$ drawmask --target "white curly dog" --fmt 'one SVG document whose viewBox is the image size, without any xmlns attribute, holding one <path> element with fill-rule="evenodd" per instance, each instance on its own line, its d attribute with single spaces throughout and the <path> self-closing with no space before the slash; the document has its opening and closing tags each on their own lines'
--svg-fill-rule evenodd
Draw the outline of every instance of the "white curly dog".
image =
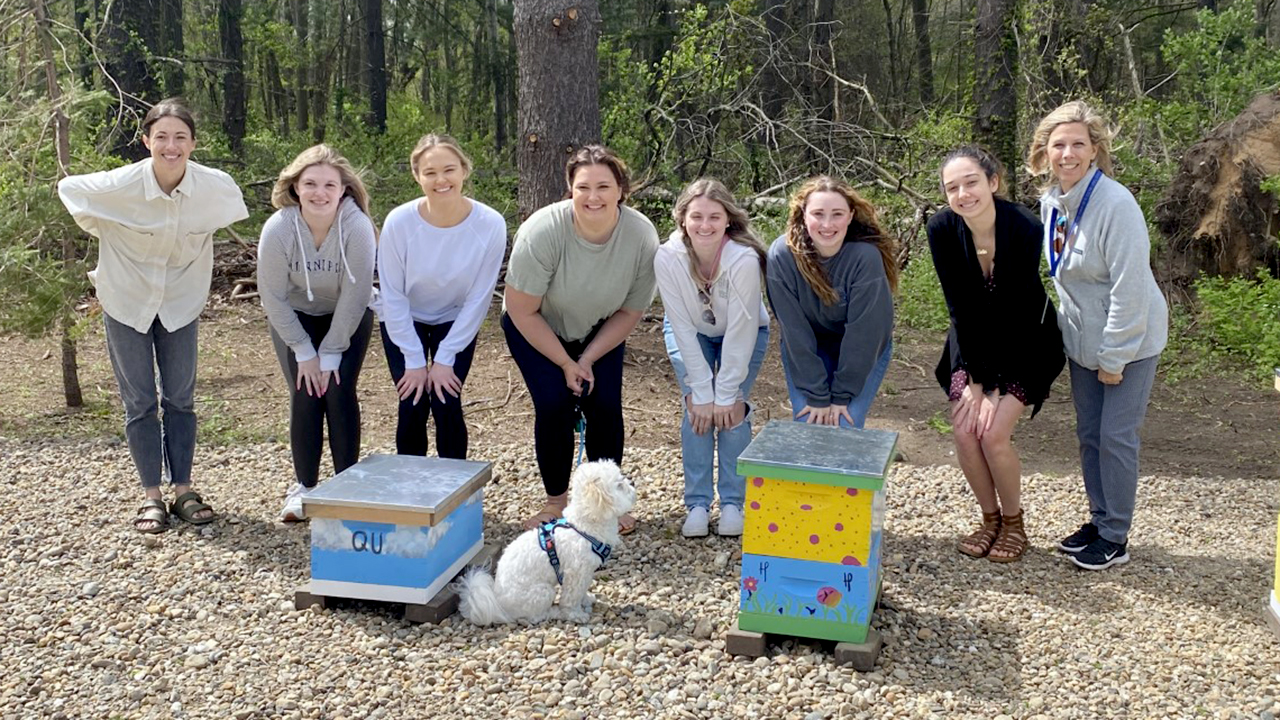
<svg viewBox="0 0 1280 720">
<path fill-rule="evenodd" d="M 619 542 L 618 518 L 634 506 L 636 490 L 611 460 L 582 463 L 571 477 L 569 502 L 560 523 L 526 531 L 513 540 L 503 552 L 493 577 L 484 569 L 472 568 L 457 583 L 461 614 L 469 621 L 478 625 L 521 622 L 531 624 L 550 619 L 563 619 L 579 623 L 588 622 L 594 598 L 588 592 L 593 576 Z M 555 605 L 558 584 L 561 601 Z M 551 545 L 549 552 L 542 544 Z"/>
</svg>

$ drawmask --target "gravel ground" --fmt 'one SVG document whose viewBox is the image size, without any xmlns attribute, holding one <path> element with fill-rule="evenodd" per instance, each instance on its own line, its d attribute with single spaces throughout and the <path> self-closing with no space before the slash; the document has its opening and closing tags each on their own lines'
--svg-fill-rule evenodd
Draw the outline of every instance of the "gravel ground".
<svg viewBox="0 0 1280 720">
<path fill-rule="evenodd" d="M 200 448 L 197 459 L 198 484 L 224 518 L 201 531 L 187 526 L 150 539 L 128 525 L 139 496 L 127 451 L 120 442 L 0 441 L 4 469 L 0 514 L 0 718 L 392 718 L 405 717 L 686 718 L 1273 718 L 1280 714 L 1280 651 L 1260 616 L 1271 582 L 1278 492 L 1275 479 L 1144 478 L 1130 564 L 1101 573 L 1080 572 L 1049 548 L 1080 522 L 1083 501 L 1080 478 L 1033 475 L 1026 482 L 1028 527 L 1035 547 L 1024 561 L 1006 567 L 962 557 L 952 544 L 977 514 L 956 468 L 897 466 L 889 483 L 884 600 L 874 622 L 886 640 L 876 671 L 863 674 L 836 665 L 821 643 L 787 641 L 758 660 L 725 655 L 723 637 L 736 612 L 739 544 L 728 539 L 682 540 L 678 452 L 641 449 L 628 455 L 627 470 L 638 481 L 640 526 L 592 588 L 598 599 L 591 624 L 475 629 L 456 616 L 440 626 L 406 624 L 385 607 L 354 602 L 333 610 L 293 610 L 292 592 L 308 579 L 308 530 L 272 522 L 291 473 L 286 445 Z M 486 502 L 488 540 L 509 541 L 540 491 L 528 445 L 475 446 L 472 457 L 497 460 Z"/>
</svg>

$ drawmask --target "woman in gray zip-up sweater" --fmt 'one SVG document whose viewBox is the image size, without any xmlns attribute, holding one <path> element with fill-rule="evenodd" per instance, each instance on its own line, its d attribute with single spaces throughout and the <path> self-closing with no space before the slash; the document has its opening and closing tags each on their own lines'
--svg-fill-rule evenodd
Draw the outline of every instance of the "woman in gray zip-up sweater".
<svg viewBox="0 0 1280 720">
<path fill-rule="evenodd" d="M 1043 119 L 1034 133 L 1027 165 L 1036 175 L 1050 174 L 1051 182 L 1040 201 L 1045 233 L 1045 256 L 1059 296 L 1059 321 L 1069 365 L 1085 489 L 1089 500 L 1091 520 L 1057 544 L 1081 568 L 1098 570 L 1128 561 L 1127 542 L 1134 509 L 1138 472 L 1139 436 L 1154 379 L 1158 357 L 1167 342 L 1168 308 L 1149 266 L 1150 244 L 1143 212 L 1127 188 L 1111 178 L 1111 133 L 1104 118 L 1085 103 L 1077 101 L 1060 106 Z"/>
<path fill-rule="evenodd" d="M 376 234 L 368 213 L 368 195 L 362 181 L 346 159 L 323 143 L 305 150 L 281 172 L 272 192 L 272 204 L 279 209 L 263 225 L 258 251 L 258 285 L 275 350 L 290 389 L 290 435 L 296 482 L 288 491 L 280 521 L 304 520 L 301 497 L 318 484 L 325 421 L 335 472 L 340 472 L 358 461 L 361 428 L 357 382 L 372 330 L 371 298 Z"/>
</svg>

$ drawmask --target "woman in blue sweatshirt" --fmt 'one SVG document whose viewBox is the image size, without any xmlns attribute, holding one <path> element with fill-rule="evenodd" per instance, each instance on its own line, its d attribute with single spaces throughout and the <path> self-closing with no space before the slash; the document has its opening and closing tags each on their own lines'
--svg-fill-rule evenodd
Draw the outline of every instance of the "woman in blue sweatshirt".
<svg viewBox="0 0 1280 720">
<path fill-rule="evenodd" d="M 791 200 L 786 234 L 770 245 L 767 267 L 768 297 L 782 330 L 782 361 L 795 420 L 808 423 L 861 428 L 890 361 L 893 318 L 893 294 L 898 280 L 892 240 L 880 229 L 872 206 L 843 181 L 822 175 L 805 182 Z"/>
<path fill-rule="evenodd" d="M 1034 174 L 1051 176 L 1041 200 L 1045 253 L 1059 298 L 1058 318 L 1069 363 L 1085 489 L 1089 500 L 1090 520 L 1057 545 L 1081 568 L 1097 570 L 1128 562 L 1127 542 L 1134 509 L 1138 474 L 1139 430 L 1143 422 L 1159 356 L 1167 341 L 1169 309 L 1150 268 L 1150 244 L 1143 212 L 1128 189 L 1111 178 L 1111 132 L 1104 118 L 1084 102 L 1068 102 L 1048 114 L 1038 125 L 1029 150 L 1028 165 Z"/>
</svg>

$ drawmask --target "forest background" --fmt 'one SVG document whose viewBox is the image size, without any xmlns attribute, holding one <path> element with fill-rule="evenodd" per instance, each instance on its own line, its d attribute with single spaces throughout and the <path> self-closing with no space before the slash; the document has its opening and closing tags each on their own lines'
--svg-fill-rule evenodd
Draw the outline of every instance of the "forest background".
<svg viewBox="0 0 1280 720">
<path fill-rule="evenodd" d="M 1257 98 L 1280 108 L 1280 15 L 1273 0 L 1204 1 L 1068 0 L 1053 3 L 1018 0 L 605 0 L 0 0 L 0 332 L 62 336 L 63 391 L 69 406 L 81 404 L 75 348 L 91 314 L 85 270 L 95 262 L 95 245 L 72 224 L 53 190 L 58 177 L 118 166 L 145 156 L 135 130 L 149 103 L 179 94 L 200 113 L 198 161 L 231 173 L 245 191 L 252 218 L 217 236 L 219 290 L 234 296 L 252 295 L 256 231 L 271 211 L 268 194 L 277 174 L 299 151 L 321 140 L 336 147 L 364 171 L 377 222 L 393 207 L 420 194 L 408 168 L 408 154 L 419 136 L 432 131 L 454 134 L 476 161 L 471 194 L 505 214 L 510 226 L 563 191 L 563 154 L 578 144 L 602 140 L 628 160 L 638 181 L 633 203 L 667 233 L 672 201 L 685 183 L 704 174 L 719 177 L 748 205 L 761 237 L 775 238 L 783 226 L 786 192 L 814 172 L 841 174 L 870 198 L 900 245 L 899 323 L 927 330 L 945 329 L 948 318 L 922 236 L 927 216 L 942 206 L 937 161 L 957 144 L 976 140 L 993 148 L 1011 170 L 1013 195 L 1033 204 L 1039 190 L 1020 162 L 1037 119 L 1062 101 L 1083 98 L 1097 104 L 1119 128 L 1117 177 L 1134 191 L 1151 225 L 1154 267 L 1174 307 L 1176 363 L 1168 364 L 1170 377 L 1227 369 L 1259 377 L 1280 364 L 1279 170 L 1248 177 L 1239 193 L 1263 220 L 1243 263 L 1214 263 L 1231 239 L 1197 237 L 1183 196 L 1196 144 L 1231 121 Z"/>
</svg>

